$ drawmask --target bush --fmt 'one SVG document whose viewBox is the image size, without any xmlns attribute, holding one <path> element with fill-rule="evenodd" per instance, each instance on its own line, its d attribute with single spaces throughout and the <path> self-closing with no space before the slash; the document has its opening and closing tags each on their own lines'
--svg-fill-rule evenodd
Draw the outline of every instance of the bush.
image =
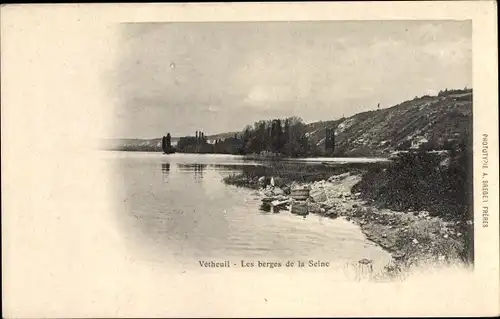
<svg viewBox="0 0 500 319">
<path fill-rule="evenodd" d="M 468 149 L 463 144 L 450 153 L 450 164 L 446 166 L 441 166 L 442 159 L 438 154 L 421 151 L 414 151 L 398 154 L 397 158 L 386 169 L 376 168 L 369 169 L 363 176 L 362 180 L 353 188 L 353 192 L 360 192 L 365 199 L 371 199 L 392 209 L 399 210 L 425 210 L 449 220 L 458 221 L 464 221 L 470 218 L 470 214 L 472 194 L 472 180 L 471 163 Z"/>
</svg>

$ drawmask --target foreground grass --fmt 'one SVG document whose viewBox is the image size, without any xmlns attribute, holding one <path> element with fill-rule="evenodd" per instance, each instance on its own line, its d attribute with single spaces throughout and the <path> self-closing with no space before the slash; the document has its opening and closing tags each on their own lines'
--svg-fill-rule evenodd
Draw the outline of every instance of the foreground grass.
<svg viewBox="0 0 500 319">
<path fill-rule="evenodd" d="M 268 184 L 272 176 L 279 187 L 289 185 L 294 182 L 299 183 L 309 183 L 327 179 L 333 175 L 337 175 L 349 172 L 356 174 L 361 174 L 371 169 L 371 167 L 379 167 L 386 164 L 366 163 L 357 163 L 341 164 L 329 166 L 321 165 L 317 163 L 286 162 L 280 161 L 270 161 L 261 166 L 252 166 L 244 167 L 242 173 L 238 174 L 233 174 L 223 179 L 225 183 L 237 186 L 258 189 L 261 185 L 259 178 L 264 177 L 264 184 Z"/>
</svg>

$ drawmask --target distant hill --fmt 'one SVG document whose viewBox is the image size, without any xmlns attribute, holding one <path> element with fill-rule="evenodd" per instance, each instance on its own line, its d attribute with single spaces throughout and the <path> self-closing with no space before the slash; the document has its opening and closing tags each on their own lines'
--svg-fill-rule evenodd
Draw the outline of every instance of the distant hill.
<svg viewBox="0 0 500 319">
<path fill-rule="evenodd" d="M 230 137 L 234 137 L 235 134 L 239 134 L 242 132 L 229 132 L 225 133 L 220 133 L 208 136 L 206 137 L 210 140 L 221 139 L 225 139 Z"/>
<path fill-rule="evenodd" d="M 162 138 L 148 139 L 103 139 L 101 142 L 101 148 L 108 150 L 134 151 L 162 151 Z M 172 145 L 176 145 L 179 138 L 175 137 L 171 138 Z"/>
<path fill-rule="evenodd" d="M 437 96 L 425 96 L 404 102 L 389 108 L 359 113 L 350 117 L 328 121 L 323 121 L 306 124 L 310 141 L 324 150 L 325 128 L 335 128 L 335 154 L 340 154 L 346 156 L 368 156 L 385 155 L 396 150 L 407 149 L 420 144 L 427 144 L 436 150 L 444 147 L 448 141 L 459 139 L 467 134 L 472 135 L 472 89 L 443 91 Z M 122 139 L 106 140 L 106 149 L 120 150 L 161 151 L 161 137 L 153 139 Z M 206 136 L 209 140 L 230 138 L 242 132 L 229 132 Z M 179 138 L 173 136 L 171 144 L 176 145 Z"/>
</svg>

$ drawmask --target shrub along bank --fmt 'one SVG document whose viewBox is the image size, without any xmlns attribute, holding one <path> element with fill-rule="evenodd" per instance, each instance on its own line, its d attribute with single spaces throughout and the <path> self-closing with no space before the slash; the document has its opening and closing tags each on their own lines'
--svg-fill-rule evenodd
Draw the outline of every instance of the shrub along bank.
<svg viewBox="0 0 500 319">
<path fill-rule="evenodd" d="M 388 209 L 410 213 L 427 212 L 432 217 L 437 217 L 443 220 L 457 225 L 457 231 L 463 235 L 464 250 L 461 257 L 468 261 L 473 261 L 473 229 L 472 225 L 473 215 L 473 184 L 471 151 L 463 144 L 445 155 L 433 153 L 417 151 L 400 154 L 391 165 L 385 168 L 374 168 L 366 172 L 360 182 L 353 187 L 352 191 L 361 194 L 361 198 L 372 201 L 378 209 Z"/>
</svg>

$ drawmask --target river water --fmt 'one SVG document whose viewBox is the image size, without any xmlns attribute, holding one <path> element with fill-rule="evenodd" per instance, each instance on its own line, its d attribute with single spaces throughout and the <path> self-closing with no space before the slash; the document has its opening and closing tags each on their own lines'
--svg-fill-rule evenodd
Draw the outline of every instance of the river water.
<svg viewBox="0 0 500 319">
<path fill-rule="evenodd" d="M 354 263 L 363 258 L 369 258 L 377 265 L 384 265 L 390 260 L 389 254 L 365 238 L 357 226 L 341 218 L 333 219 L 312 215 L 305 218 L 285 212 L 271 213 L 260 210 L 260 198 L 251 190 L 223 184 L 222 177 L 240 172 L 244 165 L 262 165 L 258 162 L 246 160 L 242 157 L 229 155 L 171 154 L 132 152 L 108 152 L 108 160 L 113 165 L 115 173 L 114 178 L 119 186 L 116 190 L 117 201 L 122 209 L 117 212 L 117 222 L 132 259 L 150 262 L 174 262 L 185 267 L 200 267 L 199 260 L 229 260 L 239 264 L 240 260 L 263 260 L 268 261 L 291 260 L 315 260 L 326 261 L 332 264 Z"/>
</svg>

